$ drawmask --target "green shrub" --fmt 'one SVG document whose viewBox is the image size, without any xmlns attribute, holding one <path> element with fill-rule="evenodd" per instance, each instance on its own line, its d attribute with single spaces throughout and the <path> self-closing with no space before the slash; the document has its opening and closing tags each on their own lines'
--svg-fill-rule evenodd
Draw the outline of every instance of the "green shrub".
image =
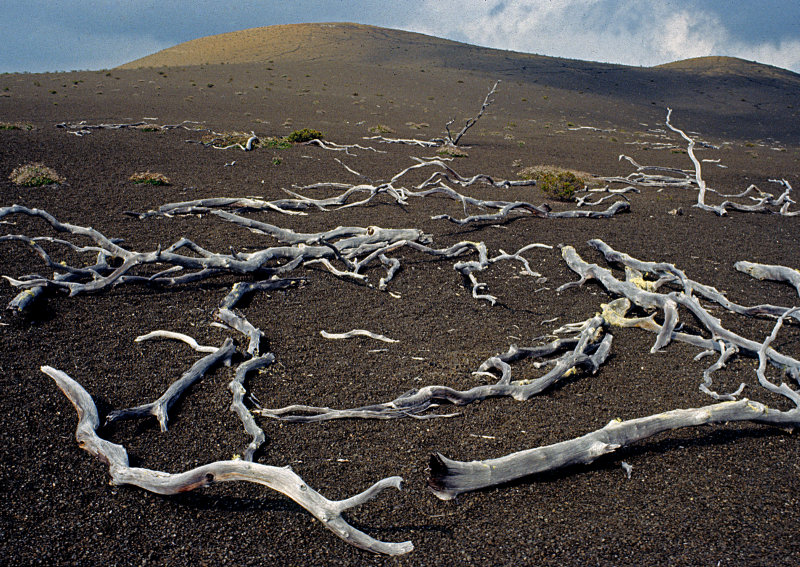
<svg viewBox="0 0 800 567">
<path fill-rule="evenodd" d="M 462 149 L 456 146 L 448 144 L 444 146 L 440 149 L 436 151 L 436 154 L 444 157 L 463 158 L 469 157 L 468 153 Z"/>
<path fill-rule="evenodd" d="M 48 167 L 38 162 L 23 165 L 14 169 L 9 177 L 10 180 L 17 185 L 29 187 L 36 187 L 54 184 L 64 183 L 65 179 L 51 168 Z"/>
<path fill-rule="evenodd" d="M 261 144 L 269 148 L 273 148 L 284 149 L 291 147 L 291 143 L 286 140 L 286 138 L 270 137 L 261 139 Z"/>
<path fill-rule="evenodd" d="M 24 130 L 29 131 L 33 129 L 32 125 L 28 123 L 16 122 L 0 122 L 0 130 Z"/>
<path fill-rule="evenodd" d="M 546 196 L 557 199 L 567 201 L 572 201 L 576 192 L 583 190 L 587 185 L 591 184 L 591 180 L 587 182 L 587 178 L 592 176 L 553 166 L 535 166 L 524 168 L 520 173 L 521 179 L 532 179 L 536 180 L 538 186 Z"/>
<path fill-rule="evenodd" d="M 557 173 L 547 173 L 541 176 L 537 183 L 542 192 L 551 197 L 565 201 L 572 201 L 576 192 L 581 190 L 586 186 L 584 181 L 571 172 L 565 171 Z"/>
<path fill-rule="evenodd" d="M 320 139 L 324 138 L 324 134 L 319 131 L 307 128 L 294 131 L 284 138 L 287 142 L 294 143 L 303 143 L 315 139 Z"/>
</svg>

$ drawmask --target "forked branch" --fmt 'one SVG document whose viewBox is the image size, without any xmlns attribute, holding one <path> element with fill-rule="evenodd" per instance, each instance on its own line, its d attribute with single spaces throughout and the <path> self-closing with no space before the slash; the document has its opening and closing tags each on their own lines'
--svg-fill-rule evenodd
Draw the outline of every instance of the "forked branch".
<svg viewBox="0 0 800 567">
<path fill-rule="evenodd" d="M 400 489 L 402 479 L 398 477 L 389 477 L 379 481 L 361 493 L 344 500 L 329 500 L 310 487 L 289 467 L 277 467 L 241 460 L 217 461 L 177 474 L 130 466 L 126 449 L 99 437 L 96 432 L 100 421 L 94 401 L 85 389 L 65 373 L 49 366 L 44 366 L 40 369 L 53 379 L 75 408 L 78 414 L 76 436 L 79 446 L 108 465 L 112 485 L 133 485 L 157 494 L 172 495 L 190 491 L 219 482 L 242 481 L 264 485 L 285 495 L 307 510 L 327 528 L 344 541 L 357 547 L 376 553 L 395 555 L 407 553 L 413 550 L 413 544 L 409 541 L 396 543 L 380 541 L 348 524 L 342 515 L 346 510 L 360 505 L 374 498 L 380 492 L 388 488 Z"/>
</svg>

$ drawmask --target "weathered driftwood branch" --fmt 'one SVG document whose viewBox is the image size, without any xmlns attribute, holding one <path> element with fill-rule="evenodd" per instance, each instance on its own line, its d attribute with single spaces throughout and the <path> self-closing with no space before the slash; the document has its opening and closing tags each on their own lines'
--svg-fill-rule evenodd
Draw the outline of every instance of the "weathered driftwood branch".
<svg viewBox="0 0 800 567">
<path fill-rule="evenodd" d="M 614 202 L 606 211 L 575 210 L 554 212 L 546 206 L 536 206 L 527 202 L 512 202 L 504 203 L 499 212 L 491 214 L 474 215 L 459 219 L 446 214 L 433 216 L 433 219 L 448 220 L 460 226 L 474 222 L 490 222 L 494 223 L 507 219 L 512 211 L 519 211 L 540 218 L 552 219 L 559 218 L 609 218 L 622 212 L 630 211 L 630 204 L 626 200 Z"/>
<path fill-rule="evenodd" d="M 497 87 L 501 81 L 497 80 L 487 94 L 478 113 L 473 117 L 468 119 L 463 127 L 457 134 L 453 135 L 449 127 L 456 121 L 454 117 L 445 124 L 446 138 L 435 138 L 428 140 L 393 138 L 388 138 L 380 135 L 368 137 L 364 137 L 364 139 L 385 143 L 401 144 L 425 147 L 457 146 L 464 134 L 479 120 L 493 100 L 491 97 L 495 94 Z"/>
<path fill-rule="evenodd" d="M 88 268 L 74 268 L 54 262 L 38 246 L 38 250 L 49 266 L 62 269 L 83 277 L 49 279 L 36 275 L 17 279 L 7 276 L 2 276 L 14 286 L 23 289 L 46 287 L 69 290 L 70 295 L 101 291 L 112 286 L 124 283 L 144 283 L 149 285 L 170 286 L 200 280 L 223 273 L 250 274 L 269 276 L 288 271 L 302 264 L 320 260 L 336 274 L 330 260 L 343 261 L 349 268 L 355 265 L 350 259 L 384 249 L 395 242 L 428 242 L 430 237 L 415 229 L 382 229 L 378 227 L 354 228 L 346 227 L 312 235 L 297 235 L 289 231 L 222 212 L 221 216 L 262 232 L 273 231 L 274 236 L 288 238 L 294 234 L 294 245 L 267 248 L 250 253 L 218 254 L 205 249 L 184 237 L 167 248 L 148 252 L 138 252 L 125 249 L 94 229 L 61 223 L 45 211 L 16 206 L 0 208 L 0 218 L 12 212 L 45 218 L 56 230 L 92 239 L 96 246 L 81 249 L 66 240 L 51 240 L 77 250 L 100 250 L 106 262 L 115 259 L 122 262 L 114 269 L 98 271 Z M 152 275 L 142 276 L 130 273 L 139 266 L 170 266 Z M 9 234 L 9 238 L 31 242 L 29 238 Z M 194 271 L 178 276 L 172 275 L 185 269 Z M 194 255 L 180 253 L 184 248 L 190 250 Z M 362 261 L 358 268 L 366 267 Z"/>
<path fill-rule="evenodd" d="M 155 416 L 159 422 L 162 431 L 167 431 L 168 413 L 169 409 L 185 390 L 199 379 L 214 366 L 220 363 L 228 364 L 236 349 L 233 339 L 227 338 L 219 349 L 198 361 L 165 391 L 163 395 L 153 402 L 131 408 L 112 411 L 108 415 L 106 421 L 108 423 L 119 420 Z"/>
<path fill-rule="evenodd" d="M 193 490 L 219 482 L 242 481 L 260 484 L 286 495 L 308 511 L 328 529 L 347 543 L 375 553 L 394 555 L 407 553 L 413 550 L 413 544 L 409 541 L 397 543 L 379 541 L 347 523 L 341 514 L 347 510 L 360 505 L 374 498 L 380 492 L 388 488 L 400 489 L 402 479 L 398 477 L 385 478 L 364 491 L 348 499 L 336 501 L 328 500 L 309 486 L 288 467 L 277 467 L 241 460 L 213 462 L 182 473 L 174 474 L 137 467 L 130 467 L 126 449 L 121 445 L 112 443 L 99 437 L 96 432 L 99 425 L 99 417 L 93 400 L 83 387 L 63 372 L 48 366 L 44 366 L 40 369 L 53 379 L 75 408 L 78 414 L 76 436 L 79 446 L 108 465 L 112 485 L 133 485 L 158 494 L 171 495 Z"/>
<path fill-rule="evenodd" d="M 143 335 L 137 336 L 134 340 L 134 342 L 140 342 L 157 339 L 167 339 L 181 341 L 188 345 L 194 350 L 198 352 L 213 353 L 217 351 L 219 347 L 207 346 L 201 345 L 191 336 L 181 333 L 162 330 L 157 330 Z"/>
<path fill-rule="evenodd" d="M 273 363 L 275 358 L 272 352 L 264 355 L 249 359 L 238 366 L 233 380 L 229 383 L 228 387 L 232 394 L 233 398 L 230 409 L 237 414 L 242 422 L 246 432 L 253 438 L 242 455 L 243 460 L 252 462 L 254 454 L 266 440 L 264 432 L 256 423 L 251 413 L 244 404 L 244 397 L 247 392 L 244 383 L 248 373 L 259 370 Z"/>
<path fill-rule="evenodd" d="M 499 458 L 479 461 L 463 462 L 449 459 L 440 454 L 432 455 L 430 462 L 430 475 L 428 483 L 436 496 L 444 500 L 452 499 L 462 493 L 499 485 L 542 472 L 557 470 L 570 465 L 591 463 L 601 456 L 662 432 L 682 428 L 738 421 L 750 421 L 792 427 L 800 425 L 800 410 L 778 411 L 759 402 L 744 399 L 734 402 L 726 402 L 694 409 L 677 409 L 646 417 L 624 421 L 616 419 L 600 429 L 571 440 L 518 452 Z"/>
<path fill-rule="evenodd" d="M 362 146 L 358 144 L 340 144 L 316 138 L 303 143 L 303 145 L 316 146 L 329 151 L 343 151 L 348 155 L 355 155 L 349 150 L 356 149 L 370 151 L 377 153 L 385 153 L 387 152 L 370 147 Z"/>
<path fill-rule="evenodd" d="M 600 429 L 567 441 L 517 452 L 500 458 L 467 462 L 451 460 L 438 453 L 431 457 L 428 483 L 436 496 L 444 500 L 452 499 L 462 493 L 499 485 L 542 472 L 556 470 L 570 465 L 591 463 L 601 456 L 662 432 L 680 428 L 738 421 L 749 421 L 792 428 L 800 426 L 800 394 L 785 383 L 778 386 L 765 377 L 765 371 L 770 347 L 788 314 L 780 316 L 771 334 L 758 348 L 759 367 L 756 372 L 759 384 L 766 389 L 791 401 L 794 407 L 783 411 L 746 398 L 692 409 L 678 409 L 640 418 L 627 420 L 615 419 Z"/>
<path fill-rule="evenodd" d="M 603 254 L 608 263 L 618 263 L 633 271 L 629 273 L 634 277 L 636 285 L 651 287 L 654 291 L 662 285 L 673 281 L 681 287 L 685 293 L 689 295 L 696 294 L 708 300 L 713 301 L 731 312 L 747 316 L 765 315 L 778 317 L 785 313 L 789 308 L 765 304 L 750 306 L 742 306 L 731 301 L 721 292 L 711 286 L 689 279 L 683 271 L 668 263 L 648 262 L 638 260 L 624 253 L 616 251 L 600 239 L 591 239 L 588 244 Z M 651 274 L 657 281 L 644 281 L 642 273 Z M 785 276 L 791 278 L 791 270 L 787 273 L 786 269 L 776 271 Z M 739 263 L 744 267 L 756 266 L 755 264 Z M 800 273 L 797 273 L 796 280 L 800 286 Z M 756 268 L 752 268 L 758 273 L 763 273 Z M 746 268 L 739 271 L 748 271 Z M 797 314 L 793 315 L 798 318 Z"/>
<path fill-rule="evenodd" d="M 792 189 L 790 184 L 785 179 L 770 179 L 769 181 L 780 184 L 784 190 L 778 197 L 758 189 L 755 185 L 751 185 L 744 191 L 738 194 L 726 195 L 708 187 L 702 176 L 702 166 L 695 154 L 694 150 L 698 142 L 682 130 L 672 125 L 670 121 L 672 110 L 667 108 L 666 126 L 672 131 L 680 135 L 687 144 L 687 153 L 694 167 L 693 171 L 655 166 L 643 166 L 627 155 L 619 155 L 620 160 L 625 158 L 638 170 L 626 177 L 600 177 L 599 179 L 612 183 L 623 183 L 649 187 L 661 187 L 696 188 L 698 192 L 696 207 L 722 216 L 727 215 L 729 209 L 741 212 L 771 213 L 786 216 L 800 216 L 800 211 L 789 211 L 789 206 L 796 203 L 790 196 Z M 706 204 L 706 193 L 713 193 L 723 198 L 723 202 L 716 205 Z M 739 199 L 747 197 L 754 203 L 746 204 L 730 200 L 734 198 Z M 718 149 L 707 143 L 699 142 L 700 146 Z M 649 171 L 654 173 L 644 173 Z"/>
<path fill-rule="evenodd" d="M 384 335 L 361 329 L 355 329 L 344 333 L 331 333 L 324 330 L 319 331 L 321 336 L 328 339 L 346 339 L 361 336 L 388 343 L 396 343 L 400 340 L 388 338 Z"/>
<path fill-rule="evenodd" d="M 264 333 L 259 329 L 255 327 L 244 317 L 234 310 L 235 305 L 247 295 L 255 291 L 267 291 L 287 288 L 298 284 L 302 279 L 273 279 L 256 282 L 238 282 L 234 284 L 230 292 L 224 297 L 215 313 L 215 318 L 247 336 L 249 340 L 247 351 L 249 355 L 255 357 L 259 356 Z"/>
<path fill-rule="evenodd" d="M 330 231 L 310 234 L 298 233 L 224 211 L 214 211 L 220 218 L 273 237 L 290 245 L 270 247 L 249 253 L 218 254 L 205 249 L 184 237 L 167 248 L 148 252 L 135 252 L 123 248 L 94 229 L 63 224 L 44 211 L 14 206 L 0 210 L 0 216 L 16 212 L 45 218 L 56 229 L 92 239 L 96 245 L 85 249 L 102 253 L 106 262 L 115 259 L 121 262 L 117 267 L 99 272 L 84 268 L 72 268 L 55 262 L 38 247 L 49 266 L 58 266 L 84 277 L 65 279 L 50 279 L 35 275 L 16 279 L 3 275 L 13 286 L 24 289 L 44 286 L 68 290 L 71 295 L 100 291 L 124 283 L 143 283 L 148 285 L 171 286 L 200 280 L 225 273 L 273 276 L 291 271 L 301 265 L 320 263 L 334 275 L 372 285 L 362 271 L 378 261 L 388 270 L 376 287 L 383 290 L 399 269 L 399 260 L 387 257 L 388 253 L 406 247 L 434 256 L 454 258 L 473 251 L 478 253 L 478 260 L 457 262 L 454 266 L 471 285 L 473 297 L 495 303 L 496 297 L 481 292 L 484 286 L 473 274 L 500 260 L 518 260 L 525 266 L 524 273 L 537 276 L 521 253 L 543 244 L 531 244 L 512 254 L 502 253 L 491 259 L 483 242 L 461 242 L 446 249 L 437 249 L 427 246 L 431 238 L 418 229 L 385 229 L 378 227 L 339 227 Z M 231 311 L 232 306 L 223 304 L 216 314 L 219 319 L 250 337 L 249 354 L 257 355 L 262 333 Z M 146 266 L 168 266 L 153 274 L 144 276 L 132 273 L 135 269 Z M 69 241 L 57 241 L 75 250 L 81 250 Z M 338 261 L 345 265 L 344 270 L 335 267 L 331 261 Z M 232 298 L 246 287 L 234 288 Z M 274 286 L 279 284 L 259 283 L 256 287 Z M 181 253 L 186 247 L 193 255 Z M 184 274 L 185 268 L 193 271 Z"/>
<path fill-rule="evenodd" d="M 411 390 L 389 402 L 342 410 L 308 405 L 292 405 L 277 409 L 262 409 L 253 411 L 260 415 L 286 421 L 307 423 L 337 419 L 395 419 L 407 417 L 421 419 L 440 417 L 452 417 L 458 414 L 427 414 L 423 413 L 446 403 L 460 406 L 493 397 L 509 396 L 519 401 L 524 401 L 550 388 L 558 382 L 582 370 L 594 374 L 608 357 L 612 341 L 612 335 L 603 333 L 604 321 L 599 316 L 589 323 L 577 338 L 557 340 L 547 345 L 523 348 L 512 347 L 508 352 L 488 359 L 479 368 L 478 375 L 498 378 L 495 383 L 476 386 L 466 390 L 458 390 L 444 385 L 433 385 Z M 553 367 L 541 377 L 512 380 L 510 364 L 525 358 L 549 356 L 562 351 L 560 356 L 547 362 Z M 495 376 L 490 370 L 499 371 L 500 377 Z"/>
<path fill-rule="evenodd" d="M 611 294 L 624 297 L 643 309 L 657 309 L 663 311 L 664 323 L 660 325 L 642 322 L 650 330 L 658 329 L 658 337 L 650 352 L 655 352 L 665 347 L 675 335 L 675 329 L 678 322 L 678 305 L 690 311 L 711 334 L 714 340 L 703 342 L 703 347 L 712 350 L 719 350 L 718 341 L 723 341 L 727 348 L 736 347 L 742 354 L 756 358 L 761 344 L 741 336 L 723 327 L 720 320 L 709 313 L 692 293 L 695 288 L 686 277 L 685 284 L 691 286 L 679 292 L 657 293 L 658 283 L 645 281 L 639 272 L 627 269 L 625 282 L 617 279 L 610 270 L 585 262 L 572 247 L 567 246 L 562 249 L 562 256 L 570 268 L 582 277 L 579 281 L 563 285 L 557 290 L 561 291 L 577 286 L 591 279 L 595 279 Z M 770 363 L 784 370 L 800 383 L 800 361 L 769 348 L 766 355 Z M 775 308 L 780 310 L 780 315 L 795 316 L 796 312 L 787 308 Z M 682 273 L 673 266 L 668 271 L 672 274 Z"/>
<path fill-rule="evenodd" d="M 743 261 L 739 261 L 734 264 L 734 268 L 739 271 L 748 274 L 757 279 L 762 280 L 784 281 L 789 283 L 794 286 L 800 296 L 800 271 L 783 266 L 762 264 Z"/>
</svg>

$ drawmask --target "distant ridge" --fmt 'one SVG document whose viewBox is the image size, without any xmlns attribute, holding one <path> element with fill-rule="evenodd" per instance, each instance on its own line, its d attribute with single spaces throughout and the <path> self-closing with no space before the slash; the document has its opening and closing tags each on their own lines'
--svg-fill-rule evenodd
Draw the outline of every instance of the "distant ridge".
<svg viewBox="0 0 800 567">
<path fill-rule="evenodd" d="M 655 68 L 689 72 L 707 75 L 719 75 L 761 76 L 770 78 L 793 79 L 799 79 L 800 75 L 785 69 L 734 57 L 720 56 L 706 56 L 677 61 L 656 66 Z"/>
<path fill-rule="evenodd" d="M 400 92 L 415 92 L 423 81 L 449 93 L 472 89 L 477 98 L 493 80 L 502 79 L 504 97 L 517 88 L 518 101 L 540 101 L 531 111 L 543 116 L 552 100 L 566 105 L 571 113 L 590 113 L 609 118 L 621 112 L 641 117 L 637 120 L 660 121 L 667 107 L 678 110 L 683 123 L 703 132 L 727 137 L 774 138 L 800 145 L 797 94 L 800 90 L 800 74 L 775 67 L 731 57 L 700 57 L 652 67 L 640 67 L 567 59 L 481 47 L 412 32 L 351 23 L 315 23 L 282 25 L 250 29 L 191 40 L 126 64 L 117 69 L 134 71 L 163 67 L 205 67 L 204 73 L 214 74 L 230 65 L 239 65 L 253 71 L 313 75 L 317 81 L 343 85 L 347 81 L 362 84 L 378 80 Z"/>
<path fill-rule="evenodd" d="M 312 24 L 290 24 L 256 28 L 199 38 L 163 50 L 120 66 L 120 70 L 148 67 L 167 67 L 212 64 L 237 64 L 263 62 L 274 60 L 386 60 L 392 58 L 392 52 L 402 55 L 412 49 L 416 56 L 444 48 L 481 49 L 469 45 L 412 32 L 351 23 L 316 23 Z"/>
<path fill-rule="evenodd" d="M 249 29 L 194 39 L 122 65 L 118 69 L 132 69 L 150 67 L 169 67 L 224 64 L 242 64 L 275 61 L 352 61 L 356 63 L 406 64 L 413 60 L 438 63 L 443 66 L 487 70 L 487 65 L 496 64 L 500 70 L 512 63 L 523 68 L 556 62 L 564 66 L 615 69 L 642 69 L 637 67 L 566 59 L 481 47 L 413 32 L 345 22 L 276 25 Z M 653 70 L 677 71 L 709 76 L 735 75 L 779 79 L 800 85 L 800 75 L 784 69 L 733 57 L 709 56 L 688 59 L 655 66 Z"/>
</svg>

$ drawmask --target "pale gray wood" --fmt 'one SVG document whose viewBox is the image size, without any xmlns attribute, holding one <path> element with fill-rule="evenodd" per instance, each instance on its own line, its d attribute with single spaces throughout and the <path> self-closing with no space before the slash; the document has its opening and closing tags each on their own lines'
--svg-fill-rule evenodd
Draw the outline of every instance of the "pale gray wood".
<svg viewBox="0 0 800 567">
<path fill-rule="evenodd" d="M 329 530 L 349 544 L 376 553 L 392 555 L 404 554 L 413 550 L 413 544 L 409 541 L 396 543 L 380 541 L 348 524 L 342 516 L 342 512 L 371 500 L 379 493 L 388 488 L 400 489 L 402 479 L 398 477 L 389 477 L 379 481 L 361 493 L 344 500 L 329 500 L 310 487 L 289 467 L 277 467 L 241 460 L 217 461 L 177 474 L 129 466 L 127 452 L 123 446 L 112 443 L 99 437 L 96 432 L 99 422 L 97 410 L 92 398 L 84 388 L 65 373 L 49 366 L 44 366 L 40 369 L 53 379 L 75 408 L 79 418 L 76 435 L 79 446 L 109 466 L 112 485 L 133 485 L 158 494 L 167 495 L 178 494 L 221 482 L 242 481 L 264 485 L 285 495 L 307 510 Z"/>
</svg>

